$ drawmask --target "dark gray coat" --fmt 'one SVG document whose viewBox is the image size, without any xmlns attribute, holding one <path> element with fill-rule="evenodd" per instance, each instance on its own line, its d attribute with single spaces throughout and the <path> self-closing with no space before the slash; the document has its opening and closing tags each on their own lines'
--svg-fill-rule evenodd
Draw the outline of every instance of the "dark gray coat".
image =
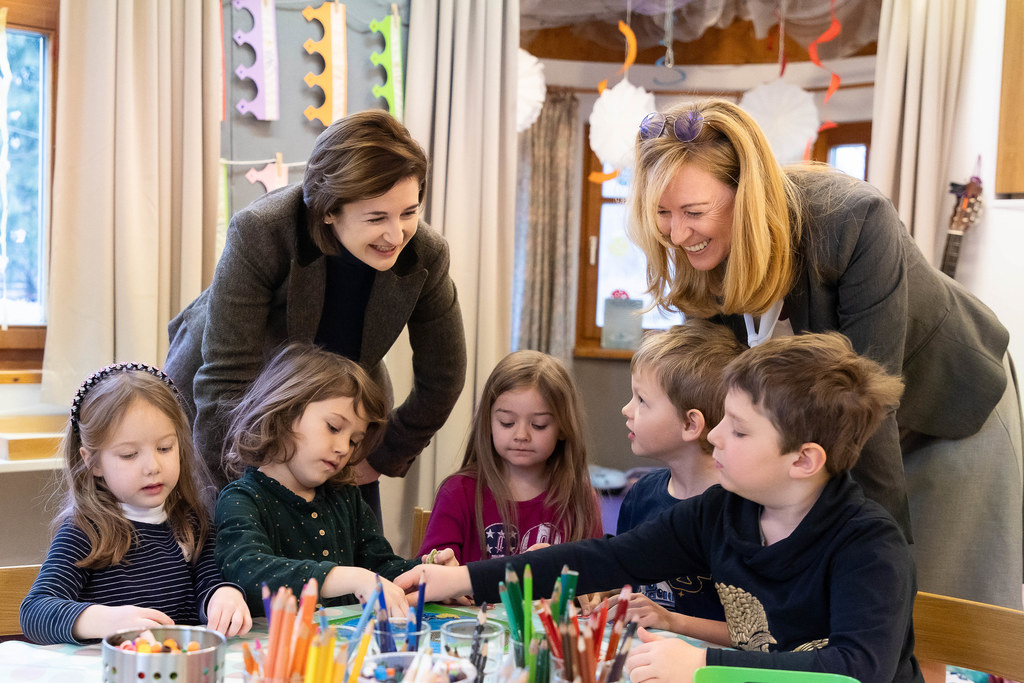
<svg viewBox="0 0 1024 683">
<path fill-rule="evenodd" d="M 1010 335 L 993 312 L 965 288 L 928 264 L 902 223 L 892 203 L 872 186 L 838 174 L 801 172 L 793 175 L 804 199 L 804 227 L 797 283 L 784 302 L 795 333 L 839 331 L 848 337 L 856 351 L 875 360 L 905 381 L 905 390 L 898 413 L 887 420 L 865 447 L 854 473 L 870 497 L 882 503 L 907 530 L 909 522 L 900 443 L 901 431 L 945 439 L 960 439 L 978 432 L 1003 394 L 1008 379 L 1002 363 Z M 740 340 L 747 339 L 743 316 L 724 316 Z"/>
<path fill-rule="evenodd" d="M 221 473 L 221 453 L 227 427 L 223 407 L 239 396 L 281 346 L 292 341 L 313 341 L 322 314 L 326 283 L 326 259 L 311 239 L 301 185 L 294 185 L 269 193 L 233 216 L 212 284 L 169 324 L 170 347 L 165 368 L 195 409 L 194 431 L 197 446 L 213 472 Z M 391 384 L 382 359 L 406 326 L 413 352 L 414 386 L 404 403 L 391 412 L 383 445 L 367 459 L 375 469 L 388 476 L 403 476 L 449 414 L 464 386 L 467 359 L 463 324 L 455 286 L 449 274 L 449 253 L 446 240 L 422 221 L 392 269 L 376 273 L 365 315 L 360 362 L 391 396 Z"/>
</svg>

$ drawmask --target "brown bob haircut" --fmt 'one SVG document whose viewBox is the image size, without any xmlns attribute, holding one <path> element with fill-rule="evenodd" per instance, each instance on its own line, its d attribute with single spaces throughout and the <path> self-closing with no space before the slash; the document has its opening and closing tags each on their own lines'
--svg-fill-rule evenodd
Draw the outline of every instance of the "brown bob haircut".
<svg viewBox="0 0 1024 683">
<path fill-rule="evenodd" d="M 426 154 L 406 128 L 386 111 L 376 109 L 354 113 L 335 121 L 317 138 L 306 165 L 303 183 L 303 198 L 308 210 L 308 223 L 312 239 L 323 254 L 340 254 L 340 246 L 331 226 L 325 223 L 326 218 L 341 211 L 346 204 L 380 196 L 388 192 L 398 181 L 414 176 L 419 182 L 419 202 L 423 202 L 428 166 Z"/>
</svg>

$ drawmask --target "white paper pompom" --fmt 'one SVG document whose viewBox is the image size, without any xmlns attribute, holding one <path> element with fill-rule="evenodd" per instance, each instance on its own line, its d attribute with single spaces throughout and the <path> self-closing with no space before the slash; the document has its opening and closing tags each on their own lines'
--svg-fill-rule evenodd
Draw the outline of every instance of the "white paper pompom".
<svg viewBox="0 0 1024 683">
<path fill-rule="evenodd" d="M 517 112 L 517 133 L 529 129 L 538 118 L 546 97 L 546 84 L 543 65 L 536 57 L 520 47 L 518 55 L 518 89 Z"/>
<path fill-rule="evenodd" d="M 601 162 L 619 170 L 632 167 L 634 160 L 634 146 L 639 125 L 646 116 L 655 110 L 655 100 L 654 95 L 639 87 L 633 85 L 624 77 L 617 85 L 604 91 L 596 101 L 589 119 L 590 125 L 590 146 Z"/>
<path fill-rule="evenodd" d="M 777 80 L 745 92 L 739 105 L 756 120 L 765 134 L 779 163 L 784 164 L 800 161 L 809 142 L 813 143 L 816 138 L 820 120 L 813 96 L 799 87 Z"/>
</svg>

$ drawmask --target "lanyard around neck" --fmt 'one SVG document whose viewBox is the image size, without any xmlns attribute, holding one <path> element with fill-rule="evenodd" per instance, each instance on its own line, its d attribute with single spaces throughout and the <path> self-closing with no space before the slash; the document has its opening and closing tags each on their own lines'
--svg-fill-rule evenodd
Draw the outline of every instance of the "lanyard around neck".
<svg viewBox="0 0 1024 683">
<path fill-rule="evenodd" d="M 761 315 L 758 323 L 755 323 L 753 316 L 750 314 L 744 314 L 744 319 L 746 326 L 748 341 L 748 346 L 752 348 L 758 345 L 772 336 L 783 307 L 784 301 L 781 299 L 773 303 L 770 308 Z"/>
</svg>

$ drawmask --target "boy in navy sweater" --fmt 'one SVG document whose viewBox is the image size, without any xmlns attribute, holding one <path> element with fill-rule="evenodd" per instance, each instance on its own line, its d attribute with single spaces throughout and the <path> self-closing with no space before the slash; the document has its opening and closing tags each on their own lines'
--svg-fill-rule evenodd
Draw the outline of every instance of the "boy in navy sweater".
<svg viewBox="0 0 1024 683">
<path fill-rule="evenodd" d="M 839 673 L 864 681 L 922 682 L 923 678 L 913 654 L 912 611 L 916 588 L 914 563 L 901 530 L 881 506 L 869 500 L 849 475 L 864 442 L 898 401 L 903 385 L 873 361 L 856 355 L 845 336 L 829 333 L 775 338 L 743 353 L 725 369 L 726 398 L 724 419 L 709 433 L 721 482 L 701 495 L 681 502 L 655 519 L 619 536 L 560 545 L 519 556 L 511 562 L 519 572 L 529 562 L 536 587 L 548 591 L 564 563 L 579 571 L 579 592 L 607 590 L 627 582 L 647 583 L 682 574 L 711 572 L 724 609 L 734 650 L 697 648 L 679 639 L 663 638 L 639 629 L 640 645 L 634 646 L 626 663 L 633 681 L 690 681 L 695 670 L 707 664 Z M 496 602 L 506 563 L 501 559 L 457 568 L 426 566 L 427 598 L 433 601 L 471 592 L 477 601 Z M 395 583 L 411 592 L 419 581 L 420 569 L 398 576 Z"/>
<path fill-rule="evenodd" d="M 618 516 L 617 531 L 619 535 L 657 516 L 680 501 L 700 494 L 720 480 L 707 432 L 721 420 L 726 391 L 722 379 L 723 369 L 745 349 L 728 328 L 698 318 L 664 331 L 647 334 L 631 360 L 631 399 L 623 408 L 633 454 L 653 460 L 662 466 L 639 479 L 624 497 Z M 676 576 L 660 582 L 636 585 L 629 602 L 629 616 L 644 627 L 667 630 L 715 643 L 730 643 L 721 603 L 710 574 Z"/>
</svg>

